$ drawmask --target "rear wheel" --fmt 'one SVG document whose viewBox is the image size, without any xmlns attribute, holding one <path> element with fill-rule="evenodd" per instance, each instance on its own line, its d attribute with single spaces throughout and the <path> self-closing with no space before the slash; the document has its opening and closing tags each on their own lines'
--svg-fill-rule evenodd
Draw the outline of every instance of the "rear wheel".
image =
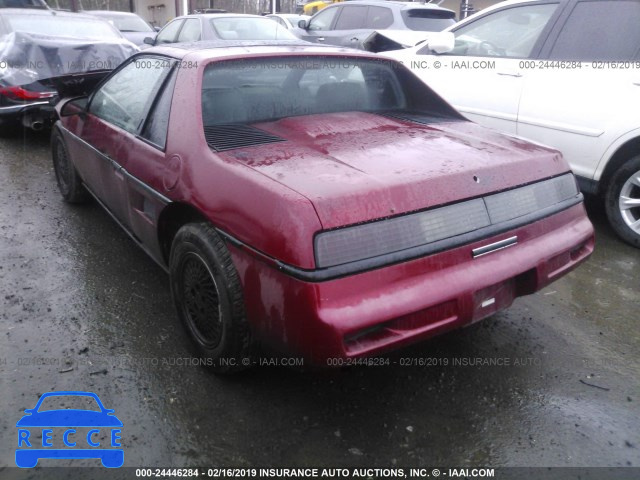
<svg viewBox="0 0 640 480">
<path fill-rule="evenodd" d="M 221 373 L 231 373 L 247 368 L 250 364 L 251 345 L 249 328 L 245 313 L 243 294 L 238 275 L 229 253 L 223 241 L 211 225 L 206 223 L 184 225 L 178 232 L 173 241 L 170 258 L 170 271 L 172 295 L 179 315 L 204 364 Z"/>
<path fill-rule="evenodd" d="M 52 154 L 54 169 L 58 186 L 61 194 L 65 201 L 69 203 L 84 203 L 87 199 L 88 193 L 84 187 L 78 174 L 70 159 L 66 145 L 59 130 L 54 129 L 52 133 L 51 142 Z"/>
<path fill-rule="evenodd" d="M 607 216 L 616 233 L 624 240 L 634 246 L 640 248 L 640 155 L 631 158 L 612 176 L 606 191 L 605 200 Z"/>
</svg>

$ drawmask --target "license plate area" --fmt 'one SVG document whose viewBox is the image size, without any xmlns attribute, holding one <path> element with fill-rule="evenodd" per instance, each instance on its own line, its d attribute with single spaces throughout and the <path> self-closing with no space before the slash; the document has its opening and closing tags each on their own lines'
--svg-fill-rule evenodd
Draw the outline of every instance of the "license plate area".
<svg viewBox="0 0 640 480">
<path fill-rule="evenodd" d="M 511 305 L 515 296 L 515 279 L 509 279 L 509 280 L 484 288 L 475 292 L 473 296 L 474 311 L 473 312 L 473 322 L 481 320 Z"/>
</svg>

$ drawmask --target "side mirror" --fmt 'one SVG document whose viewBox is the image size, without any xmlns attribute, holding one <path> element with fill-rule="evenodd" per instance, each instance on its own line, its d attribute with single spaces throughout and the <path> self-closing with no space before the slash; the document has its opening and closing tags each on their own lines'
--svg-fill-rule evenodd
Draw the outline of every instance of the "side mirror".
<svg viewBox="0 0 640 480">
<path fill-rule="evenodd" d="M 86 110 L 88 100 L 88 96 L 84 96 L 82 97 L 78 97 L 67 100 L 57 107 L 58 112 L 60 117 L 66 117 L 74 115 L 83 114 Z"/>
<path fill-rule="evenodd" d="M 441 54 L 450 52 L 454 49 L 455 41 L 455 35 L 451 32 L 436 32 L 430 34 L 427 40 L 426 45 L 429 49 L 437 54 Z"/>
<path fill-rule="evenodd" d="M 143 43 L 149 45 L 153 46 L 155 42 L 155 39 L 151 37 L 145 37 L 143 41 Z"/>
<path fill-rule="evenodd" d="M 303 20 L 299 20 L 298 25 L 299 28 L 306 30 L 308 29 L 308 23 L 306 20 L 302 19 Z"/>
</svg>

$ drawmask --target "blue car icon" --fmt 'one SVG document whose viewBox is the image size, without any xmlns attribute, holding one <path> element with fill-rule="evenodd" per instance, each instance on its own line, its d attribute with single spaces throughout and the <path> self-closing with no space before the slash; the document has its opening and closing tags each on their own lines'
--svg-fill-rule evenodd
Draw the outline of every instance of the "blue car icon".
<svg viewBox="0 0 640 480">
<path fill-rule="evenodd" d="M 124 461 L 124 453 L 120 443 L 122 422 L 114 415 L 114 410 L 105 408 L 97 395 L 91 392 L 72 391 L 44 392 L 33 409 L 25 409 L 25 415 L 17 422 L 18 432 L 18 448 L 15 455 L 16 466 L 23 468 L 31 468 L 36 466 L 39 459 L 49 458 L 62 459 L 99 459 L 106 468 L 116 468 L 122 466 Z M 91 405 L 94 409 L 72 408 L 52 409 L 47 408 L 52 400 L 60 402 L 72 400 L 76 403 Z M 64 430 L 62 437 L 65 448 L 53 448 L 53 437 L 54 428 L 58 431 Z M 101 429 L 109 429 L 109 448 L 104 448 L 96 438 L 102 433 Z M 42 429 L 42 448 L 31 438 Z M 76 428 L 92 427 L 85 435 L 80 435 Z M 76 448 L 77 445 L 81 445 L 84 438 L 88 448 Z"/>
</svg>

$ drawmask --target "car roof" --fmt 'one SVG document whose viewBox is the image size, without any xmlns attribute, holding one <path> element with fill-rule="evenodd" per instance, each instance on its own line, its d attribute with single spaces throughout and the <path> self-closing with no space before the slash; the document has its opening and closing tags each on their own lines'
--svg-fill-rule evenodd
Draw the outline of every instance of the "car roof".
<svg viewBox="0 0 640 480">
<path fill-rule="evenodd" d="M 513 6 L 523 4 L 532 4 L 549 3 L 549 0 L 506 0 L 501 2 L 491 5 L 469 16 L 444 30 L 446 32 L 456 31 L 458 29 L 480 17 L 499 9 L 509 6 Z M 558 5 L 563 5 L 572 0 L 554 0 L 554 3 L 558 3 Z"/>
<path fill-rule="evenodd" d="M 492 6 L 492 7 L 496 5 L 516 4 L 525 3 L 539 3 L 543 2 L 545 3 L 549 3 L 548 0 L 504 0 L 506 1 L 499 2 L 493 5 Z M 555 0 L 559 3 L 563 3 L 571 0 Z"/>
<path fill-rule="evenodd" d="M 178 19 L 183 18 L 235 18 L 239 17 L 254 18 L 265 18 L 259 15 L 246 14 L 224 13 L 204 13 L 202 14 L 194 14 L 184 15 L 176 18 Z"/>
<path fill-rule="evenodd" d="M 491 5 L 482 10 L 480 10 L 476 13 L 482 12 L 489 9 L 493 10 L 497 7 L 499 8 L 505 6 L 512 5 L 516 5 L 526 3 L 549 3 L 549 0 L 504 0 L 506 1 L 499 2 Z M 564 4 L 572 0 L 554 0 L 554 3 Z"/>
<path fill-rule="evenodd" d="M 133 16 L 140 17 L 136 13 L 128 12 L 117 11 L 107 10 L 84 10 L 80 13 L 91 15 L 100 16 Z"/>
<path fill-rule="evenodd" d="M 426 9 L 446 11 L 452 11 L 454 10 L 447 9 L 435 4 L 426 3 L 426 4 L 415 2 L 400 1 L 388 0 L 350 0 L 347 4 L 360 4 L 378 6 L 382 4 L 387 5 L 392 5 L 401 9 Z M 341 1 L 340 3 L 331 5 L 329 6 L 338 5 L 342 5 Z"/>
<path fill-rule="evenodd" d="M 95 21 L 97 17 L 77 12 L 70 12 L 58 10 L 48 9 L 19 8 L 2 8 L 0 11 L 0 15 L 22 15 L 37 16 L 35 15 L 44 16 L 50 16 L 67 18 L 69 17 L 87 19 Z"/>
<path fill-rule="evenodd" d="M 279 55 L 307 53 L 312 55 L 333 54 L 337 53 L 351 56 L 372 57 L 380 58 L 373 53 L 349 48 L 326 45 L 313 44 L 299 40 L 266 40 L 262 41 L 250 40 L 243 41 L 239 40 L 228 41 L 213 40 L 184 43 L 165 44 L 144 50 L 137 55 L 154 54 L 160 54 L 181 59 L 187 56 L 195 55 L 199 60 L 214 58 L 226 58 L 241 55 L 267 55 L 272 54 Z"/>
</svg>

